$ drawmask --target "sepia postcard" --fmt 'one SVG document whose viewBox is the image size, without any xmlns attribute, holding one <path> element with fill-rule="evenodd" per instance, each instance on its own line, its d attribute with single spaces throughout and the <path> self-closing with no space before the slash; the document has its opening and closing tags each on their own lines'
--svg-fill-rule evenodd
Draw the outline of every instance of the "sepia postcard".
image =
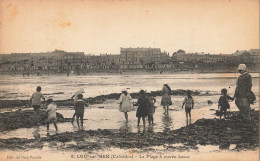
<svg viewBox="0 0 260 161">
<path fill-rule="evenodd" d="M 93 160 L 106 161 L 110 160 L 121 161 L 137 160 L 144 161 L 259 161 L 259 89 L 260 81 L 259 0 L 0 0 L 0 161 L 74 161 Z"/>
</svg>

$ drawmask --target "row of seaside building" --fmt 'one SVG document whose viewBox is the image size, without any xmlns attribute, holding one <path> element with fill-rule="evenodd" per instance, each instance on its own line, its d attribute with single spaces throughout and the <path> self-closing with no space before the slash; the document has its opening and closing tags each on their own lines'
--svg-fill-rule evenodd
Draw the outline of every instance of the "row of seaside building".
<svg viewBox="0 0 260 161">
<path fill-rule="evenodd" d="M 51 52 L 39 53 L 22 53 L 0 54 L 0 71 L 60 71 L 58 72 L 77 70 L 89 71 L 94 70 L 120 70 L 143 69 L 162 69 L 191 68 L 196 68 L 215 65 L 220 66 L 236 66 L 237 64 L 244 63 L 250 65 L 260 64 L 260 49 L 252 49 L 248 51 L 245 50 L 236 52 L 232 54 L 187 53 L 183 50 L 179 50 L 171 55 L 166 52 L 162 52 L 160 48 L 120 48 L 120 54 L 104 54 L 96 55 L 84 54 L 84 52 L 68 52 L 57 50 Z"/>
</svg>

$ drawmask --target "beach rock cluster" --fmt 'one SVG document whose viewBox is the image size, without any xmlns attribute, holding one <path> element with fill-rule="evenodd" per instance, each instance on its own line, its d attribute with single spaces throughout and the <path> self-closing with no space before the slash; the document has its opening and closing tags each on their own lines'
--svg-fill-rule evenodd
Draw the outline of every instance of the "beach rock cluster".
<svg viewBox="0 0 260 161">
<path fill-rule="evenodd" d="M 202 119 L 198 120 L 193 124 L 187 127 L 184 127 L 174 131 L 178 135 L 186 136 L 182 138 L 182 142 L 189 144 L 212 145 L 219 145 L 219 149 L 228 149 L 231 144 L 236 144 L 236 149 L 251 149 L 256 148 L 259 144 L 259 111 L 252 111 L 251 121 L 246 120 L 239 116 L 238 112 L 232 112 L 231 117 L 225 120 L 213 119 Z"/>
<path fill-rule="evenodd" d="M 7 108 L 20 107 L 25 106 L 23 107 L 28 106 L 29 106 L 29 100 L 0 100 L 0 108 Z"/>
<path fill-rule="evenodd" d="M 34 111 L 30 110 L 24 110 L 26 111 L 20 110 L 18 110 L 14 112 L 9 112 L 1 113 L 0 116 L 0 132 L 8 130 L 12 130 L 20 128 L 30 128 L 36 125 L 36 121 L 34 113 Z M 47 115 L 46 111 L 42 110 L 41 109 L 40 114 L 39 122 L 41 125 L 45 125 L 46 123 Z M 58 122 L 62 122 L 69 121 L 63 117 L 60 113 L 57 113 L 57 120 Z"/>
</svg>

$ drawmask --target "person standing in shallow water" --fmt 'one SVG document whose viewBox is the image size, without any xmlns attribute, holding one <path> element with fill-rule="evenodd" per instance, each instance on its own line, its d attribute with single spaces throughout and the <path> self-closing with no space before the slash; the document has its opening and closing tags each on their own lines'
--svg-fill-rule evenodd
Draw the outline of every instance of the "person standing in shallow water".
<svg viewBox="0 0 260 161">
<path fill-rule="evenodd" d="M 85 92 L 84 89 L 81 89 L 77 91 L 71 98 L 72 100 L 74 97 L 74 107 L 75 109 L 75 104 L 78 99 L 78 95 L 81 94 L 83 94 Z M 73 123 L 75 119 L 76 114 L 74 112 L 71 123 L 73 124 Z"/>
<path fill-rule="evenodd" d="M 36 92 L 33 93 L 30 99 L 30 103 L 34 109 L 35 113 L 36 123 L 38 126 L 40 114 L 41 98 L 45 101 L 45 99 L 42 93 L 41 92 L 41 88 L 39 85 L 36 89 Z"/>
<path fill-rule="evenodd" d="M 141 117 L 143 121 L 143 126 L 145 126 L 145 117 L 148 116 L 149 112 L 149 108 L 150 104 L 148 99 L 146 95 L 144 90 L 141 90 L 139 93 L 140 95 L 137 101 L 134 105 L 134 106 L 138 106 L 136 114 L 136 116 L 138 119 L 137 125 L 139 126 L 140 122 Z"/>
<path fill-rule="evenodd" d="M 78 127 L 80 128 L 79 122 L 79 118 L 81 122 L 81 126 L 83 129 L 83 121 L 85 106 L 87 106 L 88 108 L 89 104 L 84 102 L 83 97 L 82 93 L 81 95 L 80 93 L 78 96 L 78 99 L 75 103 L 75 113 Z"/>
<path fill-rule="evenodd" d="M 132 105 L 131 101 L 132 99 L 130 95 L 130 94 L 127 93 L 127 90 L 122 90 L 122 93 L 119 99 L 120 105 L 119 111 L 124 112 L 125 118 L 127 123 L 128 121 L 128 113 L 126 113 L 132 110 Z"/>
<path fill-rule="evenodd" d="M 46 121 L 47 125 L 47 132 L 49 129 L 49 124 L 52 123 L 53 123 L 57 133 L 58 129 L 56 122 L 57 122 L 56 113 L 57 109 L 57 105 L 54 103 L 52 98 L 51 98 L 47 100 L 48 105 L 49 103 L 47 110 L 46 110 L 48 117 Z"/>
<path fill-rule="evenodd" d="M 164 84 L 162 90 L 163 95 L 161 100 L 161 104 L 165 110 L 165 112 L 163 113 L 167 114 L 169 109 L 169 106 L 172 105 L 171 96 L 170 98 L 171 88 L 166 84 Z"/>
<path fill-rule="evenodd" d="M 182 109 L 185 104 L 186 119 L 187 124 L 188 122 L 188 115 L 190 118 L 190 123 L 191 121 L 191 109 L 194 109 L 194 100 L 192 96 L 191 97 L 191 92 L 189 89 L 187 92 L 187 97 L 185 97 L 183 102 Z"/>
<path fill-rule="evenodd" d="M 150 104 L 149 109 L 149 113 L 148 117 L 149 125 L 154 124 L 154 120 L 153 116 L 155 112 L 155 105 L 154 105 L 156 102 L 156 100 L 152 94 L 151 92 L 151 94 L 148 98 Z"/>
<path fill-rule="evenodd" d="M 233 101 L 233 97 L 232 99 L 228 94 L 227 96 L 227 88 L 226 90 L 225 88 L 221 90 L 221 97 L 219 99 L 218 104 L 218 108 L 220 108 L 220 120 L 222 116 L 224 113 L 224 117 L 226 120 L 227 113 L 227 109 L 230 109 L 230 105 L 229 105 L 228 101 L 231 100 Z"/>
<path fill-rule="evenodd" d="M 235 103 L 238 108 L 240 112 L 240 115 L 245 119 L 250 119 L 250 105 L 248 97 L 250 94 L 252 86 L 252 79 L 251 75 L 247 72 L 247 68 L 245 64 L 241 64 L 238 66 L 238 70 L 240 74 L 240 75 L 237 80 L 235 92 L 234 96 L 235 100 Z"/>
</svg>

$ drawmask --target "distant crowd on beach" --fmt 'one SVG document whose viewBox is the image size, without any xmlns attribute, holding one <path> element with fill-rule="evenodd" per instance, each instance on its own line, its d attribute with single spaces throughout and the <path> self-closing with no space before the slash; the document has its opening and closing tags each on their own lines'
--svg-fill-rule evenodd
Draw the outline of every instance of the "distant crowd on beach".
<svg viewBox="0 0 260 161">
<path fill-rule="evenodd" d="M 251 112 L 250 104 L 253 104 L 256 98 L 254 94 L 251 89 L 252 87 L 252 79 L 251 75 L 247 72 L 247 68 L 245 64 L 240 64 L 238 67 L 238 71 L 240 75 L 237 80 L 236 85 L 235 93 L 233 97 L 229 96 L 226 89 L 224 88 L 220 91 L 221 95 L 218 102 L 218 106 L 220 113 L 220 119 L 222 119 L 222 115 L 226 120 L 227 116 L 227 110 L 230 109 L 229 101 L 233 101 L 235 98 L 235 103 L 240 112 L 241 118 L 245 120 L 250 121 L 250 110 Z M 146 122 L 145 120 L 147 117 L 150 126 L 154 124 L 155 120 L 153 116 L 155 112 L 157 107 L 155 106 L 156 100 L 155 96 L 151 94 L 147 95 L 147 93 L 144 89 L 140 90 L 139 95 L 137 102 L 133 103 L 131 95 L 127 91 L 127 89 L 123 89 L 119 99 L 119 111 L 124 113 L 125 119 L 128 123 L 128 112 L 133 111 L 133 106 L 137 106 L 136 114 L 137 120 L 137 125 L 140 126 L 140 121 L 142 118 L 143 126 L 146 126 Z M 80 89 L 70 98 L 73 99 L 75 112 L 72 117 L 72 123 L 76 120 L 78 127 L 83 127 L 83 122 L 85 107 L 89 107 L 89 103 L 84 101 L 83 98 L 84 89 Z M 39 86 L 33 94 L 30 100 L 30 104 L 34 109 L 35 113 L 36 123 L 38 126 L 39 118 L 39 114 L 41 106 L 41 100 L 42 98 L 45 102 L 45 98 L 41 92 L 42 88 Z M 57 108 L 56 104 L 52 98 L 47 99 L 48 106 L 46 111 L 47 113 L 46 123 L 47 125 L 47 130 L 49 130 L 49 124 L 53 122 L 56 131 L 58 131 L 56 114 Z M 185 108 L 186 118 L 187 123 L 191 123 L 191 112 L 195 106 L 194 101 L 191 90 L 187 90 L 186 95 L 183 100 L 182 109 Z M 162 92 L 161 105 L 164 110 L 164 114 L 168 114 L 169 110 L 169 106 L 173 105 L 171 97 L 171 89 L 168 84 L 164 84 L 162 88 Z"/>
</svg>

